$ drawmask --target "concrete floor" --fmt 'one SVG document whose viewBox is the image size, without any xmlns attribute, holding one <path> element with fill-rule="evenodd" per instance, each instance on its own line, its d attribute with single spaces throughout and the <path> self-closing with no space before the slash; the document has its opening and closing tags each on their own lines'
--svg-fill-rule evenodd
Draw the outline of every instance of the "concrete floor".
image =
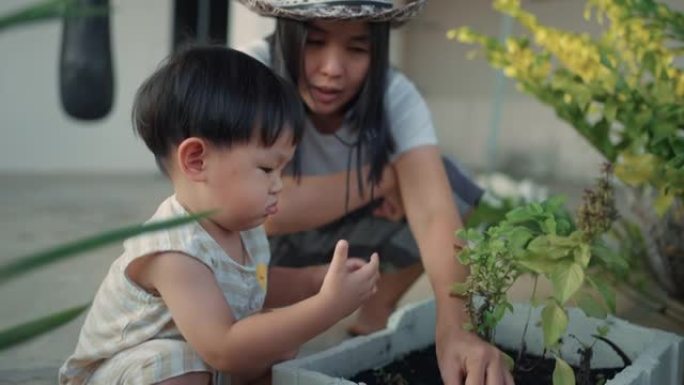
<svg viewBox="0 0 684 385">
<path fill-rule="evenodd" d="M 144 221 L 151 215 L 160 201 L 171 193 L 170 185 L 161 176 L 137 175 L 79 175 L 45 176 L 0 175 L 0 264 L 23 254 L 105 230 Z M 121 245 L 117 244 L 49 267 L 3 284 L 0 291 L 0 331 L 4 328 L 72 306 L 87 303 L 92 297 L 111 262 L 121 251 Z M 0 384 L 29 384 L 33 385 L 54 384 L 56 380 L 56 370 L 73 350 L 83 316 L 64 327 L 20 346 L 0 353 Z M 643 305 L 621 294 L 619 302 L 619 316 L 643 325 L 669 330 L 684 334 L 684 323 L 648 310 Z M 352 321 L 351 316 L 301 348 L 301 354 L 308 354 L 333 345 L 346 338 L 345 328 Z M 401 304 L 425 298 L 430 295 L 430 288 L 424 276 L 408 292 Z M 565 184 L 551 191 L 567 193 L 571 204 L 578 202 L 582 187 Z M 513 298 L 525 299 L 529 292 L 529 281 L 521 281 L 512 292 Z"/>
</svg>

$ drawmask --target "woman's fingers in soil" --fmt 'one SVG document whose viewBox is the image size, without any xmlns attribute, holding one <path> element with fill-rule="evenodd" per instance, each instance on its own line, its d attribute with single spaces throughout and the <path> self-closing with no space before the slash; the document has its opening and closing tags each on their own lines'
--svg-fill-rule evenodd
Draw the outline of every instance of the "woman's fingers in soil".
<svg viewBox="0 0 684 385">
<path fill-rule="evenodd" d="M 486 363 L 482 360 L 477 360 L 468 365 L 467 370 L 465 385 L 485 385 L 485 370 L 484 364 Z M 489 383 L 486 383 L 488 385 L 493 385 Z"/>
<path fill-rule="evenodd" d="M 515 385 L 514 379 L 510 371 L 509 371 L 505 368 L 504 367 L 503 373 L 505 381 L 505 385 Z"/>
<path fill-rule="evenodd" d="M 451 370 L 447 372 L 449 373 L 442 372 L 442 378 L 444 385 L 464 385 L 463 381 L 463 377 L 460 370 Z M 445 377 L 445 374 L 452 377 Z"/>
<path fill-rule="evenodd" d="M 504 378 L 502 377 L 502 373 L 499 369 L 495 368 L 490 364 L 490 365 L 487 370 L 486 374 L 486 378 L 483 384 L 490 385 L 504 385 Z"/>
</svg>

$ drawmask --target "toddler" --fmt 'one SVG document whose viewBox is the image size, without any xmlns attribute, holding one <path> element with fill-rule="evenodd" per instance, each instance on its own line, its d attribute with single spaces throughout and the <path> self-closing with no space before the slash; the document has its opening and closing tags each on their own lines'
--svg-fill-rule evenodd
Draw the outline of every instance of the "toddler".
<svg viewBox="0 0 684 385">
<path fill-rule="evenodd" d="M 272 293 L 279 299 L 286 290 L 295 290 L 298 282 L 280 278 L 273 280 L 275 288 L 268 285 L 269 245 L 262 225 L 269 215 L 277 213 L 282 170 L 293 157 L 303 129 L 303 110 L 295 90 L 256 60 L 238 51 L 216 46 L 191 47 L 170 57 L 138 90 L 133 109 L 134 127 L 173 184 L 174 194 L 162 202 L 150 222 L 207 211 L 212 215 L 191 224 L 134 237 L 125 241 L 123 254 L 113 263 L 97 293 L 81 331 L 76 349 L 59 371 L 59 384 L 166 384 L 242 384 L 265 379 L 272 364 L 292 357 L 301 344 L 351 313 L 375 292 L 378 275 L 377 253 L 368 261 L 347 258 L 348 243 L 340 241 L 316 293 L 291 305 L 262 310 Z"/>
</svg>

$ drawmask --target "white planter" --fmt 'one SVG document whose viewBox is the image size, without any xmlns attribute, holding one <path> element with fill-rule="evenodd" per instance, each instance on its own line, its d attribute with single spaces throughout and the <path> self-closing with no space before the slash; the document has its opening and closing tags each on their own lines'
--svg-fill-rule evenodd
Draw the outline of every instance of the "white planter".
<svg viewBox="0 0 684 385">
<path fill-rule="evenodd" d="M 383 366 L 408 352 L 426 347 L 434 342 L 435 311 L 433 300 L 428 300 L 401 308 L 390 318 L 388 328 L 372 335 L 350 339 L 337 346 L 315 354 L 276 365 L 273 369 L 273 385 L 355 385 L 346 379 L 362 371 Z M 608 338 L 615 342 L 634 362 L 605 385 L 682 385 L 684 380 L 684 338 L 675 334 L 633 325 L 625 321 L 612 317 Z M 529 305 L 516 304 L 514 313 L 507 315 L 496 329 L 496 343 L 506 348 L 515 348 L 519 346 Z M 583 341 L 590 342 L 602 320 L 588 318 L 579 310 L 573 308 L 570 312 L 569 333 Z M 604 343 L 598 342 L 594 345 L 593 368 L 621 366 L 622 362 L 615 352 Z M 530 353 L 541 353 L 543 336 L 540 328 L 534 326 L 539 319 L 540 308 L 532 309 L 532 320 L 527 332 L 526 341 Z M 576 352 L 580 344 L 574 338 L 565 338 L 562 351 L 563 357 L 572 364 L 577 364 L 578 358 Z"/>
</svg>

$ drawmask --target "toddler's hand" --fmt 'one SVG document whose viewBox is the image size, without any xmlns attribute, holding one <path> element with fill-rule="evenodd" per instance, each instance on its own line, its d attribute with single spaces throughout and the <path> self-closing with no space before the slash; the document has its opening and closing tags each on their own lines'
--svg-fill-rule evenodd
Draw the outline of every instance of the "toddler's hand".
<svg viewBox="0 0 684 385">
<path fill-rule="evenodd" d="M 330 263 L 312 266 L 306 268 L 309 272 L 310 288 L 308 292 L 310 297 L 320 292 L 323 283 L 326 275 L 330 267 Z M 346 262 L 346 267 L 349 272 L 354 271 L 365 265 L 366 261 L 360 258 L 354 257 L 349 257 Z"/>
<path fill-rule="evenodd" d="M 341 239 L 336 246 L 333 257 L 323 283 L 320 293 L 331 305 L 339 315 L 341 319 L 354 311 L 377 290 L 376 285 L 379 278 L 379 262 L 377 253 L 373 254 L 369 263 L 359 259 L 348 259 L 348 243 Z"/>
</svg>

